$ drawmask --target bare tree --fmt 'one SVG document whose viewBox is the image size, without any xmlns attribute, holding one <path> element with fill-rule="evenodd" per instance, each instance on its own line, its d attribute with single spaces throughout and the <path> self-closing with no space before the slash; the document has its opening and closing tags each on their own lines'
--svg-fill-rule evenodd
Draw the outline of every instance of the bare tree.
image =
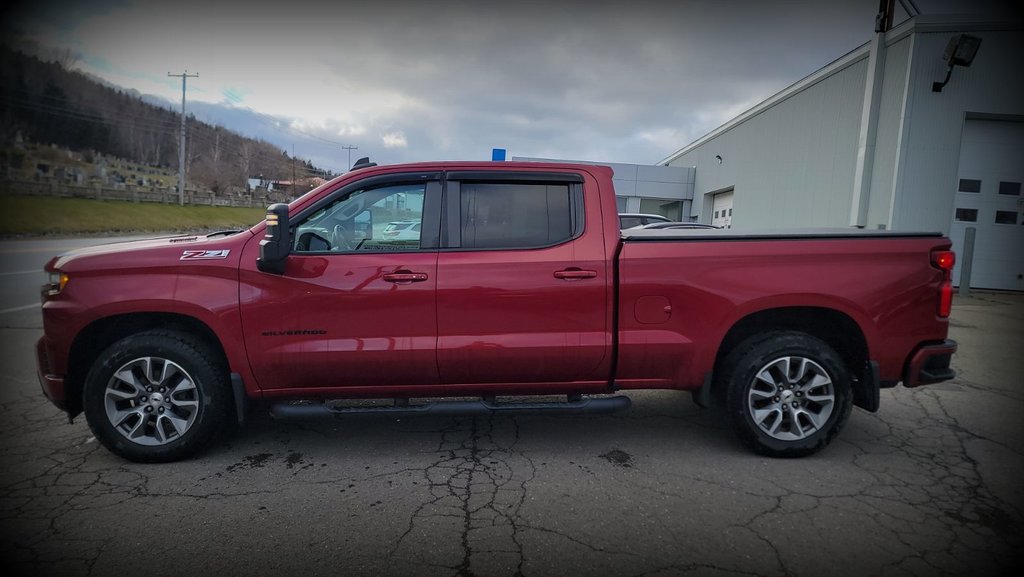
<svg viewBox="0 0 1024 577">
<path fill-rule="evenodd" d="M 64 48 L 54 48 L 50 50 L 49 60 L 54 62 L 65 70 L 71 70 L 73 66 L 81 60 L 81 53 L 66 47 Z"/>
<path fill-rule="evenodd" d="M 150 104 L 140 99 L 137 93 L 120 90 L 98 82 L 73 68 L 82 56 L 72 49 L 46 51 L 41 48 L 32 55 L 22 45 L 17 51 L 0 42 L 0 99 L 6 104 L 0 107 L 0 142 L 11 144 L 19 133 L 26 142 L 55 145 L 172 169 L 177 169 L 180 119 L 174 110 Z M 282 149 L 262 140 L 246 138 L 225 128 L 202 122 L 190 114 L 187 118 L 186 170 L 190 189 L 229 191 L 245 187 L 250 176 L 261 174 L 271 180 L 292 180 L 293 159 Z M 296 159 L 297 177 L 317 171 L 309 162 Z"/>
</svg>

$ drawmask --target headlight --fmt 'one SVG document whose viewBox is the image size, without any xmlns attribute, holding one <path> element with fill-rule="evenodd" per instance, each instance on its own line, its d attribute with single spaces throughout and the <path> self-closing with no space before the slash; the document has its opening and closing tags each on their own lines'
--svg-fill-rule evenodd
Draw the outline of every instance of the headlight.
<svg viewBox="0 0 1024 577">
<path fill-rule="evenodd" d="M 53 296 L 59 294 L 64 288 L 69 281 L 69 277 L 66 273 L 58 271 L 49 273 L 49 281 L 47 291 L 48 295 Z"/>
</svg>

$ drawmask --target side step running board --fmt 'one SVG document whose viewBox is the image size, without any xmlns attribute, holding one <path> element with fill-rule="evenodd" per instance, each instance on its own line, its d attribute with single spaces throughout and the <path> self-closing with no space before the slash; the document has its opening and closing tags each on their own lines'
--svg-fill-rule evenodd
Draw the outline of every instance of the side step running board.
<svg viewBox="0 0 1024 577">
<path fill-rule="evenodd" d="M 609 413 L 629 408 L 631 404 L 629 397 L 620 395 L 610 397 L 588 398 L 571 397 L 568 402 L 495 402 L 492 398 L 475 400 L 439 401 L 415 405 L 398 403 L 388 406 L 334 406 L 324 403 L 279 403 L 272 406 L 270 412 L 272 417 L 279 419 L 308 418 L 357 414 L 417 414 L 469 416 L 514 413 L 567 413 L 571 414 L 594 413 Z"/>
</svg>

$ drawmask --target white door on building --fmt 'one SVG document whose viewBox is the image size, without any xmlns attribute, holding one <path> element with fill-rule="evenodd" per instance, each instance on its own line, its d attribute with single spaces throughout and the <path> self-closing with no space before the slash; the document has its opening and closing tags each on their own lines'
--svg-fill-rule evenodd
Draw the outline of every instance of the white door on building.
<svg viewBox="0 0 1024 577">
<path fill-rule="evenodd" d="M 966 257 L 963 251 L 966 228 L 975 227 L 976 233 L 970 287 L 1024 291 L 1024 159 L 1024 122 L 992 120 L 966 120 L 961 145 L 954 213 L 950 234 L 957 254 L 957 264 L 954 270 L 954 283 L 959 285 L 962 265 Z"/>
<path fill-rule="evenodd" d="M 712 212 L 712 224 L 721 228 L 731 228 L 731 220 L 733 209 L 733 191 L 729 191 L 713 195 Z"/>
</svg>

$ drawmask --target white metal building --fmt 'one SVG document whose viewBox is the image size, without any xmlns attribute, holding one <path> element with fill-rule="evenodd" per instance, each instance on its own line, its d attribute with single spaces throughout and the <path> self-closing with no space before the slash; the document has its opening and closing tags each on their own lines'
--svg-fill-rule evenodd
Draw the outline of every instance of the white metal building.
<svg viewBox="0 0 1024 577">
<path fill-rule="evenodd" d="M 661 161 L 662 166 L 694 167 L 694 192 L 690 215 L 700 221 L 738 228 L 852 226 L 879 229 L 941 231 L 952 236 L 961 263 L 967 227 L 976 231 L 970 287 L 1024 290 L 1024 66 L 1024 26 L 1020 22 L 988 21 L 984 18 L 918 15 L 845 55 Z M 981 40 L 971 64 L 953 66 L 948 83 L 937 93 L 932 84 L 943 80 L 947 72 L 946 48 L 958 34 Z M 953 278 L 959 283 L 960 262 Z"/>
</svg>

